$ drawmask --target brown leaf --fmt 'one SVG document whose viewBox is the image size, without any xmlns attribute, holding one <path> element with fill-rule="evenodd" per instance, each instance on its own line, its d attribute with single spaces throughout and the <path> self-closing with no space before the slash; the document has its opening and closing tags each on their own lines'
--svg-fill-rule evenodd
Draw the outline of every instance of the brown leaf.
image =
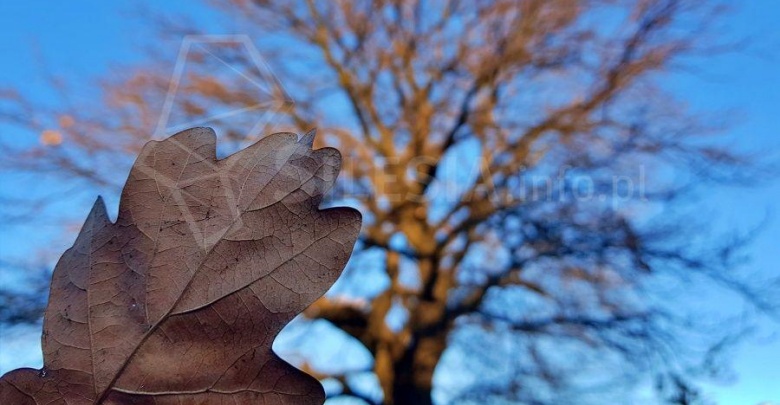
<svg viewBox="0 0 780 405">
<path fill-rule="evenodd" d="M 312 151 L 313 132 L 299 140 L 293 133 L 276 133 L 225 159 L 216 160 L 214 131 L 198 127 L 146 145 L 135 164 L 122 193 L 117 223 L 110 222 L 101 199 L 96 202 L 72 248 L 65 252 L 55 268 L 43 332 L 44 369 L 16 369 L 0 379 L 0 404 L 320 404 L 325 400 L 322 388 L 316 380 L 279 359 L 271 350 L 273 339 L 288 322 L 320 296 L 335 282 L 351 253 L 361 225 L 360 213 L 350 208 L 317 209 L 325 192 L 333 185 L 341 165 L 340 153 L 331 147 Z"/>
</svg>

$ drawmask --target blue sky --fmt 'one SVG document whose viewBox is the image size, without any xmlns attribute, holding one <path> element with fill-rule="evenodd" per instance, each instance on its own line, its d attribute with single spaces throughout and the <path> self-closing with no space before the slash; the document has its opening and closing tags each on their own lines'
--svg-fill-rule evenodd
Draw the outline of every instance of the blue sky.
<svg viewBox="0 0 780 405">
<path fill-rule="evenodd" d="M 23 2 L 0 2 L 0 25 L 2 32 L 0 43 L 0 84 L 23 84 L 34 94 L 43 98 L 49 94 L 42 76 L 45 69 L 53 69 L 65 78 L 82 78 L 109 73 L 112 66 L 141 60 L 140 39 L 143 25 L 126 13 L 135 9 L 132 1 L 124 0 L 111 2 L 92 0 L 82 1 L 77 8 L 70 3 L 29 0 Z M 780 20 L 780 2 L 773 0 L 739 1 L 737 12 L 727 18 L 725 26 L 729 37 L 748 37 L 751 44 L 739 52 L 714 57 L 695 74 L 683 74 L 674 78 L 673 89 L 688 99 L 693 107 L 702 109 L 721 108 L 733 110 L 736 123 L 728 139 L 736 148 L 763 151 L 775 158 L 780 158 L 780 43 L 777 25 Z M 749 229 L 768 217 L 770 221 L 749 251 L 752 257 L 750 267 L 762 275 L 777 275 L 780 231 L 780 181 L 773 181 L 754 188 L 722 187 L 704 194 L 702 211 L 712 216 L 717 230 Z M 777 324 L 764 322 L 760 331 L 735 352 L 734 365 L 739 378 L 727 386 L 713 386 L 712 391 L 719 403 L 727 405 L 757 404 L 763 401 L 780 401 L 780 332 Z M 38 366 L 37 339 L 10 339 L 11 334 L 19 336 L 20 331 L 0 331 L 0 372 L 23 365 Z M 54 231 L 22 226 L 0 228 L 0 256 L 16 257 L 50 239 Z M 192 8 L 191 2 L 173 1 L 160 6 L 170 10 Z M 2 177 L 1 192 L 19 186 L 18 182 Z M 51 248 L 62 252 L 66 242 L 54 242 L 63 244 Z M 24 330 L 25 336 L 35 336 L 37 330 Z M 85 215 L 89 207 L 78 207 Z"/>
</svg>

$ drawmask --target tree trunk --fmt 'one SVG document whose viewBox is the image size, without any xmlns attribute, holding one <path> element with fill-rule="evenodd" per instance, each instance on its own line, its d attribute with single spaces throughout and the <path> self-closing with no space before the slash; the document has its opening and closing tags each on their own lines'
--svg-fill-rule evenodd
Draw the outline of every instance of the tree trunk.
<svg viewBox="0 0 780 405">
<path fill-rule="evenodd" d="M 384 401 L 389 404 L 400 405 L 412 404 L 419 405 L 428 405 L 433 404 L 431 395 L 433 374 L 446 346 L 446 333 L 437 333 L 430 335 L 418 337 L 394 366 L 394 376 L 392 401 Z"/>
<path fill-rule="evenodd" d="M 408 404 L 421 405 L 433 405 L 431 394 L 431 391 L 412 385 L 402 385 L 396 384 L 394 391 L 394 396 L 393 403 L 396 405 Z"/>
</svg>

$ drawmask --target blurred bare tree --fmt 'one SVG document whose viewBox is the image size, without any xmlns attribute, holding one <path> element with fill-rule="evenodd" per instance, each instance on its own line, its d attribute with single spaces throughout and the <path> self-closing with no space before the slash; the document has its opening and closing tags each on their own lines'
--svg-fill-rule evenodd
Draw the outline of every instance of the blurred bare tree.
<svg viewBox="0 0 780 405">
<path fill-rule="evenodd" d="M 718 241 L 701 235 L 708 221 L 684 210 L 697 185 L 744 180 L 751 164 L 715 137 L 723 122 L 692 113 L 664 85 L 664 74 L 685 68 L 688 59 L 706 56 L 717 42 L 709 30 L 719 11 L 714 2 L 674 0 L 304 1 L 209 1 L 210 23 L 250 36 L 296 103 L 281 109 L 276 128 L 301 132 L 317 126 L 319 145 L 336 146 L 345 154 L 345 168 L 332 200 L 355 204 L 364 214 L 365 224 L 359 245 L 344 277 L 332 292 L 305 311 L 308 319 L 325 321 L 372 355 L 368 369 L 317 368 L 313 362 L 298 362 L 312 373 L 339 385 L 332 395 L 357 397 L 368 403 L 425 404 L 435 400 L 462 403 L 604 403 L 609 396 L 629 395 L 631 385 L 658 378 L 659 395 L 689 404 L 695 393 L 686 380 L 717 368 L 713 355 L 733 331 L 668 302 L 701 285 L 733 291 L 762 311 L 777 309 L 736 267 L 735 248 L 741 240 Z M 150 19 L 158 33 L 146 39 L 154 57 L 147 63 L 111 72 L 92 92 L 52 80 L 62 99 L 53 104 L 27 99 L 21 85 L 4 90 L 0 114 L 21 133 L 41 137 L 35 142 L 4 141 L 5 170 L 51 175 L 74 189 L 115 193 L 135 153 L 158 130 L 158 122 L 171 86 L 170 41 L 199 33 L 199 22 L 162 17 Z M 228 111 L 250 110 L 265 101 L 246 80 L 262 80 L 252 58 L 236 46 L 192 47 L 172 104 L 171 118 L 190 123 Z M 224 154 L 252 140 L 247 120 L 232 116 L 208 122 L 221 133 Z M 375 375 L 382 394 L 367 392 L 354 376 Z M 215 75 L 220 65 L 240 74 L 232 76 Z"/>
</svg>

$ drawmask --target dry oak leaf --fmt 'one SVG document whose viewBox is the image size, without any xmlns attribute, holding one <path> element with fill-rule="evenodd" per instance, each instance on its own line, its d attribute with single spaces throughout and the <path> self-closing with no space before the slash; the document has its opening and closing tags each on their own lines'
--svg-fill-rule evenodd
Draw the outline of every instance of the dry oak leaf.
<svg viewBox="0 0 780 405">
<path fill-rule="evenodd" d="M 43 370 L 17 369 L 0 378 L 0 403 L 4 405 L 53 404 L 323 404 L 325 395 L 319 382 L 275 356 L 271 348 L 275 336 L 297 314 L 326 292 L 339 276 L 353 249 L 361 224 L 361 214 L 350 208 L 317 209 L 325 192 L 333 185 L 342 162 L 338 150 L 330 148 L 312 150 L 313 132 L 301 137 L 291 133 L 276 133 L 231 156 L 217 161 L 215 152 L 216 138 L 211 128 L 194 128 L 146 145 L 134 165 L 122 193 L 117 221 L 112 224 L 99 198 L 72 247 L 64 253 L 54 271 L 42 338 L 44 361 Z"/>
</svg>

